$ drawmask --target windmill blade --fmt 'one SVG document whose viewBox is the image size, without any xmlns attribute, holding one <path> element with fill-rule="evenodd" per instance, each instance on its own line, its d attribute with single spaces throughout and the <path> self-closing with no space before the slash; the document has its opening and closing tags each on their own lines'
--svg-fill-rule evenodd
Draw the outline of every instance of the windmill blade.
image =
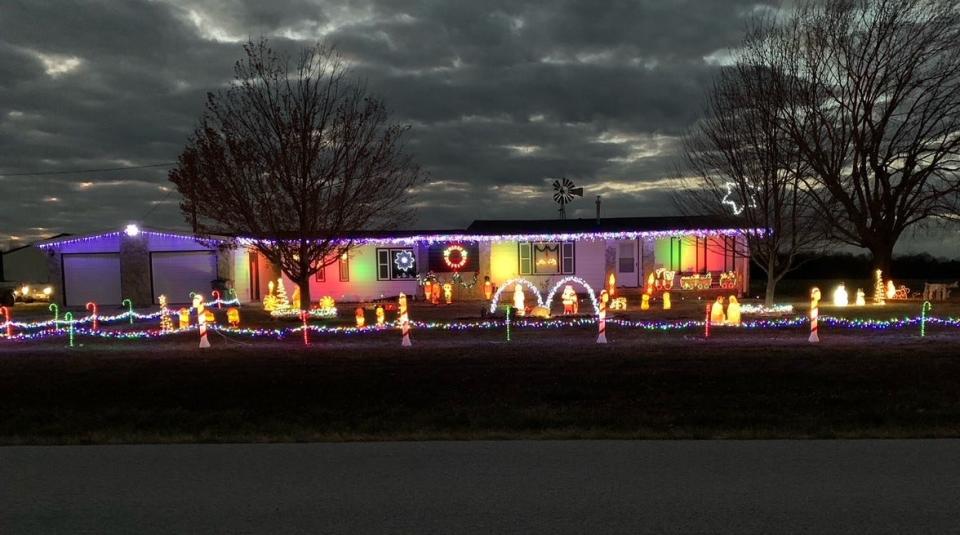
<svg viewBox="0 0 960 535">
<path fill-rule="evenodd" d="M 567 178 L 563 178 L 562 180 L 563 186 L 567 189 L 573 188 L 575 186 L 574 185 L 573 181 Z"/>
<path fill-rule="evenodd" d="M 578 196 L 582 197 L 583 195 L 583 188 L 581 187 L 577 187 L 579 188 L 575 188 L 569 189 L 569 194 Z"/>
<path fill-rule="evenodd" d="M 559 180 L 555 180 L 553 184 L 554 191 L 555 190 L 560 190 L 561 188 L 561 184 Z"/>
</svg>

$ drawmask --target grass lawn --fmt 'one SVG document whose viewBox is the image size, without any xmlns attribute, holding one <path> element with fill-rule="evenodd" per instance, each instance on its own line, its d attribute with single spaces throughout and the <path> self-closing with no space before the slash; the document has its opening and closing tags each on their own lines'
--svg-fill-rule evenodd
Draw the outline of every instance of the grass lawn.
<svg viewBox="0 0 960 535">
<path fill-rule="evenodd" d="M 808 345 L 804 329 L 757 331 L 716 328 L 708 341 L 699 329 L 662 333 L 608 327 L 609 346 L 595 345 L 595 329 L 515 330 L 513 342 L 506 343 L 500 331 L 443 332 L 413 331 L 414 348 L 401 349 L 397 330 L 359 337 L 341 335 L 324 338 L 305 349 L 297 336 L 283 341 L 212 337 L 213 349 L 199 351 L 195 332 L 151 341 L 82 340 L 84 348 L 67 349 L 62 339 L 17 343 L 0 341 L 0 444 L 154 442 L 304 441 L 513 438 L 699 438 L 960 437 L 960 330 L 933 329 L 921 340 L 913 328 L 887 333 L 823 330 L 821 345 Z M 918 304 L 873 308 L 881 318 L 917 314 Z M 689 303 L 670 315 L 701 317 L 700 303 Z M 480 305 L 466 304 L 444 315 L 476 316 Z M 439 312 L 414 308 L 413 317 L 423 319 Z M 340 312 L 349 321 L 351 308 Z M 940 316 L 952 311 L 940 306 Z"/>
</svg>

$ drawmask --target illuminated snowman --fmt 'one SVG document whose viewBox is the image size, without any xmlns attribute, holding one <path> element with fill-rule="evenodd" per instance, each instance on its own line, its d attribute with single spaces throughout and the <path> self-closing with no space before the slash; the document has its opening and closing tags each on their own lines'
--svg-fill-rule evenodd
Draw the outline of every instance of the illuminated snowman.
<svg viewBox="0 0 960 535">
<path fill-rule="evenodd" d="M 525 297 L 523 291 L 522 285 L 516 284 L 514 288 L 514 293 L 513 300 L 514 306 L 516 310 L 516 315 L 521 316 L 525 315 L 525 305 L 524 307 Z"/>
<path fill-rule="evenodd" d="M 573 285 L 566 285 L 561 295 L 561 299 L 564 309 L 563 314 L 578 314 L 578 300 L 577 295 L 572 286 Z"/>
</svg>

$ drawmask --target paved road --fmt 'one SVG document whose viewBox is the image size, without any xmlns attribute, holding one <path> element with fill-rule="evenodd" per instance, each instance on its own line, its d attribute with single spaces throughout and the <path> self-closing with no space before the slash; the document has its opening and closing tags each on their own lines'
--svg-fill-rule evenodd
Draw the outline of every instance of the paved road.
<svg viewBox="0 0 960 535">
<path fill-rule="evenodd" d="M 634 533 L 638 532 L 835 533 L 954 533 L 960 525 L 960 441 L 680 441 L 460 442 L 334 444 L 27 447 L 0 448 L 0 533 L 331 533 Z"/>
</svg>

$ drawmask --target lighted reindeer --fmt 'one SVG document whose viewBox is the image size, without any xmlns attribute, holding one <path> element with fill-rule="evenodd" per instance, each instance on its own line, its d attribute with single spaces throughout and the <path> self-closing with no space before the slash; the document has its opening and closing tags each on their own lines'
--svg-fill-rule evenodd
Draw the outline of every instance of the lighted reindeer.
<svg viewBox="0 0 960 535">
<path fill-rule="evenodd" d="M 952 289 L 956 289 L 960 286 L 960 282 L 955 282 L 950 284 L 940 283 L 924 283 L 923 299 L 929 301 L 946 301 L 949 297 Z"/>
</svg>

